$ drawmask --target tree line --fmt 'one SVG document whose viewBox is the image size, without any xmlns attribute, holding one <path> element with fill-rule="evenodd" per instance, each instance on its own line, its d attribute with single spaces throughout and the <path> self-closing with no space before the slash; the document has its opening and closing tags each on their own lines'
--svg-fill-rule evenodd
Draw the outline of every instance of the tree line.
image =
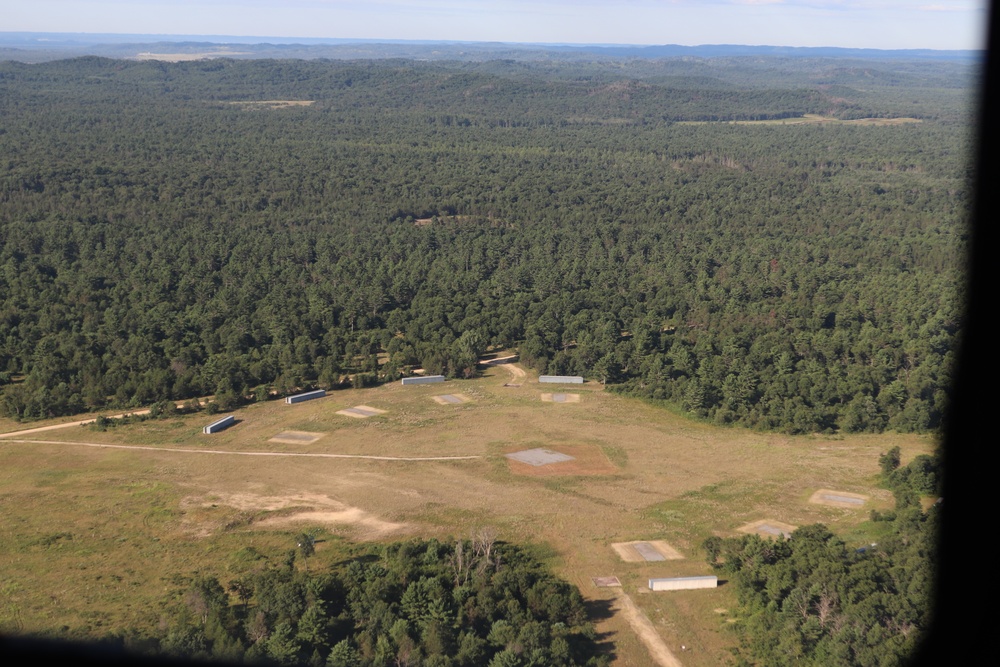
<svg viewBox="0 0 1000 667">
<path fill-rule="evenodd" d="M 307 388 L 358 385 L 395 379 L 417 365 L 458 378 L 474 375 L 476 357 L 491 347 L 519 347 L 522 361 L 540 372 L 585 375 L 629 394 L 664 401 L 712 421 L 794 432 L 927 430 L 939 427 L 947 404 L 953 351 L 960 332 L 962 263 L 967 206 L 967 128 L 956 90 L 932 64 L 911 67 L 864 92 L 848 87 L 865 72 L 816 64 L 827 79 L 809 89 L 803 63 L 785 64 L 795 85 L 783 89 L 768 72 L 734 83 L 754 67 L 728 62 L 715 78 L 667 64 L 632 65 L 616 78 L 607 64 L 225 61 L 167 64 L 85 58 L 30 66 L 0 62 L 0 149 L 6 160 L 0 179 L 0 414 L 27 419 L 215 394 L 237 401 Z M 773 117 L 870 105 L 872 115 L 905 115 L 908 103 L 938 96 L 952 100 L 940 116 L 901 126 L 679 124 L 676 119 Z M 244 101 L 312 99 L 310 106 L 273 108 Z"/>
</svg>

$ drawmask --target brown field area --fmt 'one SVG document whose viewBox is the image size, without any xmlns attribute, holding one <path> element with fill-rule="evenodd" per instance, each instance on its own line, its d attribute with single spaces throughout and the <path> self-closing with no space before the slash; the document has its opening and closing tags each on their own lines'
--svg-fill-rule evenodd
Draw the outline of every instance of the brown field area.
<svg viewBox="0 0 1000 667">
<path fill-rule="evenodd" d="M 309 106 L 314 104 L 315 100 L 262 100 L 260 101 L 233 101 L 229 104 L 240 106 L 247 110 L 258 109 L 277 109 L 294 107 Z"/>
<path fill-rule="evenodd" d="M 878 527 L 868 522 L 869 510 L 893 507 L 892 494 L 878 486 L 878 455 L 898 444 L 904 463 L 933 448 L 930 438 L 913 435 L 795 437 L 714 426 L 692 421 L 650 404 L 603 391 L 599 383 L 580 385 L 581 403 L 556 406 L 541 402 L 532 376 L 521 387 L 505 386 L 517 365 L 486 366 L 482 378 L 424 386 L 387 386 L 333 392 L 324 399 L 289 405 L 277 400 L 236 410 L 237 425 L 208 436 L 200 431 L 213 418 L 199 414 L 96 430 L 84 425 L 0 439 L 0 631 L 91 638 L 126 627 L 156 628 L 165 599 L 194 573 L 213 574 L 225 584 L 245 569 L 248 549 L 281 559 L 299 532 L 310 529 L 321 537 L 311 567 L 344 557 L 354 541 L 467 537 L 477 528 L 492 527 L 502 540 L 529 544 L 561 576 L 577 586 L 596 607 L 616 612 L 598 620 L 598 629 L 616 643 L 616 665 L 653 666 L 650 629 L 684 666 L 727 665 L 737 640 L 728 611 L 736 608 L 732 587 L 653 594 L 644 591 L 647 578 L 709 574 L 700 543 L 711 535 L 736 535 L 739 527 L 760 519 L 798 526 L 823 522 L 852 545 L 876 541 Z M 572 455 L 577 465 L 600 466 L 600 470 L 564 468 L 559 475 L 526 474 L 510 465 L 505 453 L 542 447 Z M 623 562 L 612 543 L 665 541 L 685 558 L 653 562 Z M 808 502 L 817 488 L 867 496 L 864 508 L 838 507 Z M 347 419 L 336 412 L 359 404 L 387 411 L 371 419 Z M 445 391 L 471 400 L 443 409 L 431 399 Z M 273 442 L 276 433 L 324 434 L 314 441 Z M 593 577 L 618 577 L 623 588 L 596 588 Z"/>
<path fill-rule="evenodd" d="M 867 118 L 847 120 L 838 119 L 834 117 L 815 114 L 806 114 L 802 116 L 783 119 L 766 120 L 710 121 L 679 121 L 678 124 L 683 125 L 717 124 L 748 125 L 787 125 L 820 124 L 863 125 L 888 126 L 924 122 L 920 119 L 907 117 L 893 118 Z"/>
<path fill-rule="evenodd" d="M 231 57 L 241 55 L 247 55 L 248 52 L 235 51 L 224 48 L 212 51 L 195 53 L 160 53 L 144 52 L 138 53 L 135 57 L 136 60 L 150 60 L 170 62 L 182 62 L 193 61 L 224 57 Z"/>
</svg>

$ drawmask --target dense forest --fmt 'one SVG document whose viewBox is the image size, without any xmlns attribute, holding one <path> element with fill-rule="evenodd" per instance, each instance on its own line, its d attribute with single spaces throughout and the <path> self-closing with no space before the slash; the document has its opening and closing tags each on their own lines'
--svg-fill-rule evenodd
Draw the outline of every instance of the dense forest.
<svg viewBox="0 0 1000 667">
<path fill-rule="evenodd" d="M 599 643 L 578 589 L 555 578 L 523 550 L 496 540 L 483 530 L 477 538 L 447 545 L 434 540 L 366 546 L 363 552 L 331 570 L 309 572 L 307 561 L 314 549 L 310 536 L 303 534 L 283 563 L 276 563 L 247 546 L 239 556 L 252 567 L 224 585 L 213 576 L 195 576 L 168 601 L 160 632 L 149 636 L 132 635 L 118 639 L 132 650 L 181 658 L 262 664 L 358 667 L 373 665 L 529 667 L 606 665 L 610 660 Z M 240 602 L 231 605 L 230 593 Z"/>
<path fill-rule="evenodd" d="M 709 562 L 734 583 L 740 604 L 740 664 L 777 665 L 809 665 L 876 667 L 902 664 L 914 655 L 932 622 L 933 578 L 936 570 L 940 502 L 923 511 L 918 498 L 939 493 L 940 460 L 924 454 L 914 458 L 906 467 L 900 467 L 899 448 L 894 448 L 880 458 L 884 480 L 896 496 L 896 510 L 887 512 L 872 511 L 872 520 L 881 527 L 882 539 L 868 546 L 853 550 L 821 524 L 796 529 L 788 541 L 775 541 L 754 535 L 730 538 L 711 537 L 705 544 Z"/>
<path fill-rule="evenodd" d="M 476 358 L 490 348 L 517 347 L 523 363 L 541 372 L 584 375 L 616 390 L 663 401 L 709 420 L 790 432 L 924 430 L 940 427 L 961 320 L 961 285 L 968 204 L 971 63 L 739 58 L 553 63 L 549 62 L 277 61 L 126 62 L 91 57 L 33 65 L 0 62 L 0 415 L 28 419 L 214 394 L 227 404 L 315 386 L 330 388 L 391 380 L 418 366 L 458 378 L 476 373 Z M 823 123 L 782 124 L 805 113 L 826 116 Z M 850 123 L 858 118 L 913 119 L 902 124 Z"/>
</svg>

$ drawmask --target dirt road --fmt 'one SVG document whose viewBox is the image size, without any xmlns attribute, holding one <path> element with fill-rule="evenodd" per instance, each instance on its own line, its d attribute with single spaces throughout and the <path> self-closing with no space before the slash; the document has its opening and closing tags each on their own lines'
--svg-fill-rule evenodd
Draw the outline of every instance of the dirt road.
<svg viewBox="0 0 1000 667">
<path fill-rule="evenodd" d="M 67 441 L 50 441 L 7 438 L 6 442 L 19 443 L 50 444 L 58 445 L 135 450 L 144 450 L 156 452 L 166 452 L 223 455 L 278 457 L 332 458 L 347 459 L 359 459 L 389 461 L 405 461 L 409 462 L 424 461 L 446 461 L 480 459 L 482 456 L 403 457 L 315 453 L 275 452 L 254 452 L 223 450 L 215 450 L 122 445 Z"/>
<path fill-rule="evenodd" d="M 623 615 L 649 652 L 654 661 L 663 667 L 682 667 L 682 664 L 671 651 L 659 635 L 649 618 L 638 607 L 626 593 L 620 592 L 615 600 L 615 610 Z"/>
<path fill-rule="evenodd" d="M 481 361 L 480 364 L 486 366 L 501 366 L 511 374 L 513 379 L 523 379 L 526 375 L 525 371 L 519 367 L 515 365 L 518 355 L 510 355 L 505 357 L 497 358 L 486 361 Z"/>
<path fill-rule="evenodd" d="M 94 417 L 83 420 L 52 425 L 4 433 L 0 433 L 0 438 L 29 435 L 36 433 L 78 426 L 86 425 L 95 422 L 97 418 Z M 150 409 L 143 409 L 114 415 L 107 415 L 106 418 L 111 419 L 119 419 L 127 415 L 143 415 L 149 413 Z"/>
</svg>

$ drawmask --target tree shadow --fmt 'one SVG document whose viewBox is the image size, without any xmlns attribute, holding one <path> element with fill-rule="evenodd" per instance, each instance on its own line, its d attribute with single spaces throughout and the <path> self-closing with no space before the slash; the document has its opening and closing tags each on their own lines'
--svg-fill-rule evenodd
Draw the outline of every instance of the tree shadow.
<svg viewBox="0 0 1000 667">
<path fill-rule="evenodd" d="M 613 607 L 614 599 L 596 599 L 594 600 L 585 600 L 584 604 L 588 618 L 591 622 L 596 623 L 610 619 L 615 613 Z M 614 641 L 615 632 L 596 632 L 594 639 L 595 656 L 607 657 L 609 662 L 613 662 L 618 658 Z"/>
</svg>

